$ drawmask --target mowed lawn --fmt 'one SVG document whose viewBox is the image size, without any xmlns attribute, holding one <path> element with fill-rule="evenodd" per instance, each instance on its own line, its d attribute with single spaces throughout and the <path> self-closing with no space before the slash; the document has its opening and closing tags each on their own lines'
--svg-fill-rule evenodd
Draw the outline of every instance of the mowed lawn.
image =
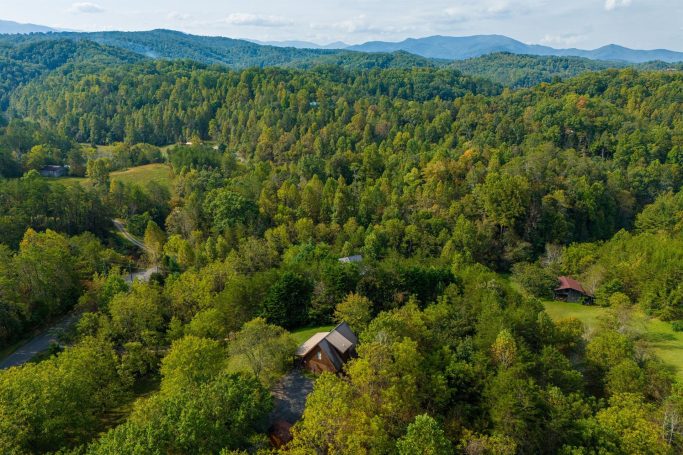
<svg viewBox="0 0 683 455">
<path fill-rule="evenodd" d="M 635 328 L 642 332 L 642 338 L 650 349 L 664 362 L 675 368 L 678 379 L 683 381 L 683 332 L 675 332 L 669 323 L 640 314 L 634 324 Z M 598 326 L 600 316 L 605 315 L 608 309 L 602 307 L 586 306 L 574 303 L 551 301 L 545 301 L 544 305 L 547 313 L 555 320 L 573 317 L 583 322 L 588 331 Z"/>
<path fill-rule="evenodd" d="M 332 330 L 336 325 L 328 325 L 326 326 L 312 327 L 300 329 L 292 332 L 292 336 L 298 344 L 302 344 L 312 336 L 319 332 L 328 332 Z"/>
<path fill-rule="evenodd" d="M 120 181 L 125 184 L 134 183 L 142 185 L 147 182 L 154 181 L 165 187 L 170 189 L 172 183 L 173 177 L 171 169 L 169 165 L 160 163 L 156 163 L 130 168 L 125 170 L 112 172 L 109 177 L 113 181 Z M 51 179 L 48 180 L 64 185 L 73 185 L 78 184 L 85 185 L 89 185 L 89 181 L 87 178 L 71 177 Z"/>
</svg>

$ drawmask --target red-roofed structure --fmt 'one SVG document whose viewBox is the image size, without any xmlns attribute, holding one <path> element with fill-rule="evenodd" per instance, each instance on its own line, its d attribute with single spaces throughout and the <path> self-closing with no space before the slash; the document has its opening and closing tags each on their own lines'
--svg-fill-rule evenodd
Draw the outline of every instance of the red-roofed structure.
<svg viewBox="0 0 683 455">
<path fill-rule="evenodd" d="M 555 290 L 555 299 L 568 302 L 582 302 L 585 304 L 592 304 L 593 300 L 593 295 L 584 288 L 581 283 L 570 277 L 563 276 L 558 277 L 559 285 Z"/>
</svg>

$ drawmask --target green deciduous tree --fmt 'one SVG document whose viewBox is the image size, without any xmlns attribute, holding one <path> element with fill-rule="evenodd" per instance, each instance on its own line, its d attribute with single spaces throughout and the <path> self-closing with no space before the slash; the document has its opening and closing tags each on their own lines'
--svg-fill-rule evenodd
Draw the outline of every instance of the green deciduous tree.
<svg viewBox="0 0 683 455">
<path fill-rule="evenodd" d="M 397 441 L 397 447 L 399 455 L 447 455 L 454 452 L 451 444 L 445 436 L 444 432 L 438 422 L 428 415 L 424 414 L 416 417 L 414 422 L 409 425 L 406 435 Z"/>
<path fill-rule="evenodd" d="M 361 333 L 368 325 L 372 318 L 372 314 L 373 306 L 371 301 L 362 295 L 351 293 L 345 297 L 343 301 L 336 306 L 334 315 L 336 322 L 347 322 L 355 333 Z"/>
<path fill-rule="evenodd" d="M 235 334 L 229 345 L 230 355 L 242 357 L 245 361 L 250 371 L 259 379 L 268 384 L 291 366 L 294 352 L 297 344 L 293 339 L 290 334 L 280 327 L 269 324 L 262 318 L 257 318 L 249 322 L 245 323 L 241 330 Z"/>
</svg>

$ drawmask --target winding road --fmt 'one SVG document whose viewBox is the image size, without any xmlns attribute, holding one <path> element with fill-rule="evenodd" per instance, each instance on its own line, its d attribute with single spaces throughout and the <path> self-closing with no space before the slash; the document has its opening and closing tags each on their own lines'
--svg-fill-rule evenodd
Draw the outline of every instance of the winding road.
<svg viewBox="0 0 683 455">
<path fill-rule="evenodd" d="M 67 330 L 77 322 L 81 314 L 73 312 L 65 316 L 53 325 L 20 347 L 0 362 L 0 369 L 4 369 L 21 365 L 29 361 L 38 354 L 48 349 L 53 344 L 58 343 L 57 336 L 62 332 Z"/>
<path fill-rule="evenodd" d="M 149 251 L 148 247 L 140 240 L 131 234 L 125 227 L 122 221 L 118 219 L 112 219 L 113 223 L 116 229 L 131 243 L 144 251 Z"/>
<path fill-rule="evenodd" d="M 113 223 L 115 227 L 125 239 L 145 252 L 149 251 L 149 248 L 140 240 L 129 232 L 122 221 L 118 219 L 112 219 Z M 124 280 L 129 284 L 131 284 L 137 280 L 148 282 L 153 274 L 158 272 L 158 266 L 153 266 L 146 269 L 140 270 L 136 272 L 128 274 Z"/>
<path fill-rule="evenodd" d="M 79 320 L 81 312 L 71 312 L 57 321 L 57 322 L 21 346 L 5 358 L 0 360 L 0 370 L 21 365 L 29 361 L 38 354 L 45 351 L 53 344 L 58 342 L 58 334 L 69 329 Z M 147 246 L 127 231 L 123 223 L 119 220 L 112 220 L 115 227 L 129 242 L 138 247 L 144 251 L 148 251 Z M 158 267 L 154 266 L 147 269 L 126 275 L 125 281 L 131 285 L 135 280 L 145 281 L 149 281 L 152 274 L 158 271 Z"/>
</svg>

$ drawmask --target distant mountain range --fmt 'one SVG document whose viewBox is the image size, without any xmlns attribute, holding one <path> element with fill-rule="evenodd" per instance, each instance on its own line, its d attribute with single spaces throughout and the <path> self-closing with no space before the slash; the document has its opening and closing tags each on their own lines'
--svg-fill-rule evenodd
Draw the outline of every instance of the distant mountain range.
<svg viewBox="0 0 683 455">
<path fill-rule="evenodd" d="M 475 58 L 500 52 L 523 55 L 573 57 L 581 57 L 595 60 L 630 63 L 641 63 L 655 61 L 672 62 L 683 62 L 683 53 L 664 49 L 648 50 L 636 50 L 616 45 L 609 45 L 592 50 L 573 49 L 556 49 L 548 46 L 527 44 L 502 35 L 480 35 L 460 37 L 436 36 L 421 38 L 412 38 L 399 42 L 374 41 L 350 46 L 342 42 L 321 45 L 306 41 L 277 41 L 265 42 L 218 37 L 197 36 L 169 30 L 153 30 L 140 32 L 99 32 L 89 33 L 65 32 L 54 35 L 74 39 L 88 39 L 99 43 L 122 48 L 154 58 L 185 58 L 207 63 L 227 64 L 233 67 L 264 66 L 260 62 L 265 61 L 267 65 L 280 64 L 332 54 L 340 55 L 346 52 L 384 53 L 405 52 L 429 59 L 456 61 Z M 9 21 L 0 21 L 0 34 L 18 34 L 60 32 L 53 28 L 30 24 L 21 24 Z"/>
<path fill-rule="evenodd" d="M 338 50 L 345 49 L 351 46 L 341 41 L 328 44 L 322 45 L 307 41 L 269 41 L 265 42 L 256 40 L 248 40 L 256 44 L 265 45 L 279 47 L 290 47 L 300 49 L 336 49 Z"/>
<path fill-rule="evenodd" d="M 17 34 L 40 33 L 55 32 L 59 30 L 44 26 L 40 25 L 19 23 L 11 21 L 0 20 L 0 34 Z"/>
<path fill-rule="evenodd" d="M 635 50 L 616 45 L 609 45 L 593 50 L 569 49 L 557 49 L 547 46 L 526 44 L 508 37 L 499 35 L 478 35 L 463 37 L 434 36 L 416 39 L 408 39 L 401 42 L 386 42 L 376 41 L 348 47 L 345 49 L 364 52 L 385 52 L 404 51 L 428 58 L 455 60 L 463 60 L 493 53 L 504 52 L 519 54 L 547 56 L 571 56 L 582 57 L 596 60 L 619 61 L 634 63 L 641 63 L 651 61 L 678 62 L 683 61 L 683 52 L 677 52 L 663 49 L 651 50 Z"/>
</svg>

